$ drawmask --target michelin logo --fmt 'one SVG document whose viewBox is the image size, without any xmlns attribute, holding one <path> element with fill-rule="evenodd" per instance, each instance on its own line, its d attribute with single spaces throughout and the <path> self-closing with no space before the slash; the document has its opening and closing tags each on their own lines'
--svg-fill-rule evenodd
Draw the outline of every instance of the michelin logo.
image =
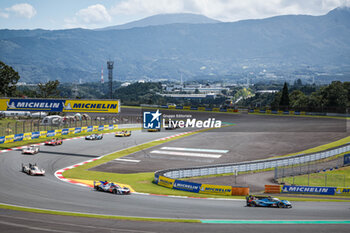
<svg viewBox="0 0 350 233">
<path fill-rule="evenodd" d="M 146 129 L 160 129 L 161 127 L 161 115 L 163 115 L 159 112 L 159 108 L 156 112 L 144 112 L 143 115 L 143 128 Z"/>
</svg>

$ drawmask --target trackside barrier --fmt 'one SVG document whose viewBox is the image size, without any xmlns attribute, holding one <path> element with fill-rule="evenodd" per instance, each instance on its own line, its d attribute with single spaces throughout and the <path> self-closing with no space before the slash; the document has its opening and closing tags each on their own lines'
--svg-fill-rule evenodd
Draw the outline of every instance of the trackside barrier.
<svg viewBox="0 0 350 233">
<path fill-rule="evenodd" d="M 237 187 L 218 185 L 207 184 L 203 184 L 191 182 L 180 180 L 170 178 L 163 176 L 155 176 L 154 183 L 158 184 L 158 185 L 172 189 L 191 192 L 196 193 L 209 194 L 224 195 L 228 196 L 229 195 L 248 195 L 249 193 L 249 188 L 247 187 Z"/>
<path fill-rule="evenodd" d="M 340 117 L 350 117 L 350 114 L 332 113 L 311 112 L 295 111 L 278 111 L 274 110 L 254 109 L 250 109 L 249 108 L 248 113 L 260 113 L 265 114 L 265 113 L 269 114 L 288 115 L 302 115 L 319 116 L 323 116 Z"/>
<path fill-rule="evenodd" d="M 327 158 L 344 153 L 350 151 L 350 144 L 345 144 L 345 145 L 316 153 L 304 154 L 279 158 L 272 159 L 258 160 L 245 162 L 225 164 L 214 165 L 197 167 L 186 168 L 170 169 L 162 170 L 155 172 L 154 182 L 158 184 L 158 177 L 162 176 L 168 178 L 175 180 L 184 178 L 211 175 L 223 174 L 227 173 L 246 172 L 254 171 L 278 167 L 283 166 L 289 166 L 299 164 L 306 163 L 323 159 Z"/>
<path fill-rule="evenodd" d="M 134 128 L 141 127 L 141 125 L 139 124 L 129 124 L 119 125 L 115 124 L 113 125 L 107 125 L 93 126 L 81 127 L 71 128 L 67 128 L 56 130 L 45 131 L 35 132 L 20 134 L 5 136 L 0 137 L 0 144 L 7 143 L 16 142 L 24 140 L 29 140 L 39 138 L 44 138 L 57 136 L 64 135 L 70 135 L 77 134 L 83 132 L 103 131 L 116 129 L 121 128 Z"/>
<path fill-rule="evenodd" d="M 275 193 L 296 194 L 302 194 L 323 195 L 343 195 L 350 196 L 350 188 L 348 187 L 329 187 L 309 186 L 305 186 L 285 185 L 265 185 L 265 193 Z"/>
</svg>

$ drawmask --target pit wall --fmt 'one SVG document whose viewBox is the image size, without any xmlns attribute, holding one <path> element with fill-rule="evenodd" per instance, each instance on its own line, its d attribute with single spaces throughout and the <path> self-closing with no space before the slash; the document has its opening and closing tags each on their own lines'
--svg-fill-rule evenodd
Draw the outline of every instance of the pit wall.
<svg viewBox="0 0 350 233">
<path fill-rule="evenodd" d="M 158 184 L 158 185 L 172 189 L 190 192 L 196 193 L 207 194 L 222 195 L 229 196 L 233 195 L 234 196 L 244 196 L 249 194 L 249 188 L 247 187 L 236 187 L 219 185 L 203 184 L 174 179 L 163 176 L 158 175 L 160 176 L 155 175 L 154 183 Z"/>
<path fill-rule="evenodd" d="M 348 187 L 329 187 L 309 186 L 302 186 L 282 185 L 265 185 L 265 193 L 272 193 L 276 194 L 280 193 L 289 194 L 301 194 L 322 195 L 330 195 L 339 196 L 337 195 L 346 196 L 350 196 L 350 188 Z"/>
<path fill-rule="evenodd" d="M 30 133 L 17 134 L 5 136 L 1 136 L 0 139 L 0 144 L 7 143 L 22 141 L 40 138 L 55 137 L 55 136 L 68 135 L 72 135 L 84 132 L 89 132 L 104 131 L 118 129 L 118 124 L 113 124 L 115 125 L 109 125 L 91 126 L 81 127 L 71 128 L 67 128 L 55 130 L 46 131 L 28 132 Z"/>
</svg>

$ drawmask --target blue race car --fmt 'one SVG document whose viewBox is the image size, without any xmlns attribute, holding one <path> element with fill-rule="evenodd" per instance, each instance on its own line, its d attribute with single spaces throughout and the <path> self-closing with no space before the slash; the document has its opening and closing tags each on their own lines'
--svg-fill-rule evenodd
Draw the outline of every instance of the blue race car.
<svg viewBox="0 0 350 233">
<path fill-rule="evenodd" d="M 250 195 L 246 197 L 247 205 L 249 207 L 268 207 L 287 208 L 292 208 L 292 206 L 290 202 L 286 200 L 280 200 L 277 198 L 269 196 L 256 196 Z"/>
<path fill-rule="evenodd" d="M 103 134 L 92 134 L 87 136 L 86 135 L 85 140 L 102 140 L 103 138 Z"/>
</svg>

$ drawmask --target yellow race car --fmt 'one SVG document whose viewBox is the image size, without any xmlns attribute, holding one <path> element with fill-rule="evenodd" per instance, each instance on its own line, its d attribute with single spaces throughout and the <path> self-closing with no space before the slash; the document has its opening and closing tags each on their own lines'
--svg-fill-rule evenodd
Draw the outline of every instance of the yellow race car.
<svg viewBox="0 0 350 233">
<path fill-rule="evenodd" d="M 155 129 L 154 129 L 151 128 L 146 131 L 151 132 L 160 132 L 160 129 L 159 128 Z"/>
<path fill-rule="evenodd" d="M 115 137 L 127 137 L 131 136 L 131 131 L 120 131 L 115 133 Z"/>
</svg>

